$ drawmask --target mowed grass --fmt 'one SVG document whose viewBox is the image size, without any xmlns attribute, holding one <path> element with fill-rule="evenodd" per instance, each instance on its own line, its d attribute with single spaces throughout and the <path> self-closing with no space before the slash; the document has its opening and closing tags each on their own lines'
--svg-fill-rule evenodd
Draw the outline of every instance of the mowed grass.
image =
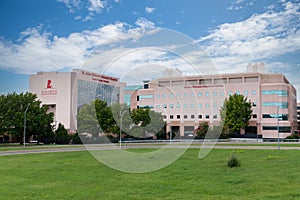
<svg viewBox="0 0 300 200">
<path fill-rule="evenodd" d="M 0 199 L 120 199 L 124 200 L 131 199 L 252 199 L 300 199 L 300 150 L 236 150 L 238 157 L 241 161 L 241 167 L 235 168 L 228 168 L 226 163 L 233 150 L 223 149 L 215 149 L 204 159 L 198 159 L 198 149 L 189 149 L 181 158 L 167 167 L 155 172 L 140 174 L 132 174 L 120 172 L 103 165 L 86 151 L 58 153 L 50 153 L 4 156 L 0 156 Z M 143 153 L 154 149 L 135 149 L 131 151 Z"/>
</svg>

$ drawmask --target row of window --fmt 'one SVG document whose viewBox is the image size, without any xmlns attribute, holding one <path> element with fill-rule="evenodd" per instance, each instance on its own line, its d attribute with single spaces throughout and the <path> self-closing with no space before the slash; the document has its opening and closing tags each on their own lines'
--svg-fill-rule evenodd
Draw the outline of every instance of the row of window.
<svg viewBox="0 0 300 200">
<path fill-rule="evenodd" d="M 288 95 L 288 91 L 286 90 L 263 90 L 262 93 L 264 95 L 271 95 L 286 96 Z M 218 93 L 214 91 L 212 92 L 198 92 L 197 95 L 199 97 L 205 96 L 207 97 L 214 96 L 218 96 Z M 170 99 L 174 97 L 174 94 L 168 94 L 170 95 L 164 94 L 156 94 L 155 97 L 158 98 L 167 98 L 168 95 Z M 137 97 L 138 99 L 137 99 L 139 102 L 139 99 L 148 99 L 154 98 L 154 95 L 141 95 Z M 193 93 L 189 93 L 191 94 L 185 93 L 184 92 L 183 97 L 193 97 L 197 94 Z M 240 91 L 236 91 L 235 94 L 241 94 L 248 95 L 249 93 L 246 89 L 242 94 Z M 235 93 L 231 91 L 228 91 L 227 93 L 228 95 L 232 95 Z M 252 90 L 252 95 L 256 95 L 257 94 L 256 90 Z M 219 92 L 219 96 L 225 96 L 224 92 Z M 181 97 L 181 94 L 176 94 L 177 97 Z"/>
<path fill-rule="evenodd" d="M 184 80 L 178 80 L 164 81 L 160 81 L 159 83 L 159 87 L 170 86 L 181 86 L 186 85 L 184 86 L 197 85 L 205 85 L 218 84 L 237 83 L 249 83 L 258 82 L 259 80 L 258 76 L 253 76 L 255 77 L 239 77 L 221 78 L 211 78 Z"/>
<path fill-rule="evenodd" d="M 185 93 L 184 92 L 183 97 L 195 97 L 196 94 L 199 97 L 205 96 L 207 97 L 214 96 L 218 96 L 218 93 L 216 92 L 200 92 L 196 93 L 189 93 L 191 94 Z M 168 98 L 166 97 L 173 98 L 175 95 L 173 94 L 168 94 L 170 95 L 164 94 L 156 94 L 155 97 L 158 98 Z M 219 92 L 219 96 L 225 96 L 225 93 L 223 92 Z M 257 94 L 256 90 L 253 90 L 252 93 L 252 95 L 256 95 Z M 243 93 L 244 95 L 248 95 L 249 94 L 248 91 L 244 91 Z M 231 91 L 228 91 L 228 95 L 230 95 L 235 94 Z M 146 96 L 150 98 L 153 98 L 153 95 L 144 95 Z M 176 94 L 176 98 L 177 97 L 181 97 L 181 94 Z M 241 92 L 239 91 L 234 92 L 237 94 L 241 94 Z M 138 99 L 141 99 L 141 97 L 140 95 Z M 142 97 L 145 98 L 144 96 Z"/>
<path fill-rule="evenodd" d="M 183 104 L 183 108 L 203 108 L 201 107 L 209 108 L 210 106 L 210 104 L 208 103 L 203 104 L 201 103 L 197 103 L 199 104 L 194 105 L 196 104 Z M 166 109 L 164 108 L 181 108 L 181 104 L 172 104 L 166 105 L 168 104 L 164 104 L 163 103 L 162 108 Z M 217 108 L 217 103 L 213 103 L 212 106 L 213 108 Z M 156 109 L 160 109 L 161 107 L 161 105 L 156 105 Z"/>
<path fill-rule="evenodd" d="M 210 119 L 210 115 L 206 114 L 208 115 L 201 115 L 201 114 L 196 117 L 199 119 Z M 176 119 L 174 118 L 178 119 L 181 119 L 182 116 L 180 115 L 169 115 L 169 119 Z M 183 119 L 195 119 L 196 116 L 192 114 L 193 115 L 187 116 L 189 115 L 183 115 Z M 213 119 L 217 119 L 218 117 L 218 115 L 213 115 L 212 117 Z M 163 115 L 163 118 L 166 119 L 167 119 L 167 115 Z"/>
</svg>

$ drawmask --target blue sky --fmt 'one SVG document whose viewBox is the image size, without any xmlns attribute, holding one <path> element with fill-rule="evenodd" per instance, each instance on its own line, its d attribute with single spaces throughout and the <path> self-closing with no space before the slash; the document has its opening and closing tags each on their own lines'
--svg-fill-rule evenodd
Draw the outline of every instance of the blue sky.
<svg viewBox="0 0 300 200">
<path fill-rule="evenodd" d="M 224 1 L 216 0 L 164 0 L 160 1 L 140 0 L 30 0 L 23 1 L 19 0 L 1 0 L 0 6 L 0 94 L 27 91 L 29 86 L 29 74 L 35 73 L 39 71 L 68 71 L 74 68 L 80 68 L 83 62 L 96 46 L 113 37 L 122 39 L 135 34 L 147 34 L 147 31 L 162 28 L 171 29 L 184 34 L 192 39 L 204 50 L 221 73 L 243 72 L 248 62 L 264 62 L 268 71 L 284 73 L 290 82 L 294 84 L 300 94 L 300 29 L 300 5 L 299 0 L 288 1 L 280 0 L 228 0 Z"/>
</svg>

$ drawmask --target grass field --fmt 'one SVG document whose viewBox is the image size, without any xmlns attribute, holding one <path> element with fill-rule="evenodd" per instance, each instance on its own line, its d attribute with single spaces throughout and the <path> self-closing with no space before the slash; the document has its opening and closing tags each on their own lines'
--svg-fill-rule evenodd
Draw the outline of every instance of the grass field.
<svg viewBox="0 0 300 200">
<path fill-rule="evenodd" d="M 107 167 L 96 160 L 86 151 L 58 153 L 52 153 L 0 156 L 0 170 L 1 174 L 0 189 L 0 199 L 124 199 L 229 199 L 300 199 L 300 150 L 237 150 L 238 157 L 241 161 L 241 167 L 235 168 L 228 168 L 226 162 L 233 150 L 215 149 L 206 157 L 202 160 L 198 159 L 198 149 L 189 149 L 181 158 L 169 166 L 156 172 L 141 174 L 130 174 L 117 171 Z M 148 149 L 133 149 L 138 152 L 153 151 Z"/>
</svg>

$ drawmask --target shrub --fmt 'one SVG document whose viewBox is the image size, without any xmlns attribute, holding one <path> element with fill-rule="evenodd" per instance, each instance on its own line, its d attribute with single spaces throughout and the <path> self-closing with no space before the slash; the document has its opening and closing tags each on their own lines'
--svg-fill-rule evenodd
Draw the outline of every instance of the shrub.
<svg viewBox="0 0 300 200">
<path fill-rule="evenodd" d="M 227 166 L 231 168 L 234 167 L 239 167 L 241 165 L 240 161 L 237 157 L 236 153 L 234 152 L 230 155 L 232 156 L 228 159 L 227 164 Z"/>
</svg>

